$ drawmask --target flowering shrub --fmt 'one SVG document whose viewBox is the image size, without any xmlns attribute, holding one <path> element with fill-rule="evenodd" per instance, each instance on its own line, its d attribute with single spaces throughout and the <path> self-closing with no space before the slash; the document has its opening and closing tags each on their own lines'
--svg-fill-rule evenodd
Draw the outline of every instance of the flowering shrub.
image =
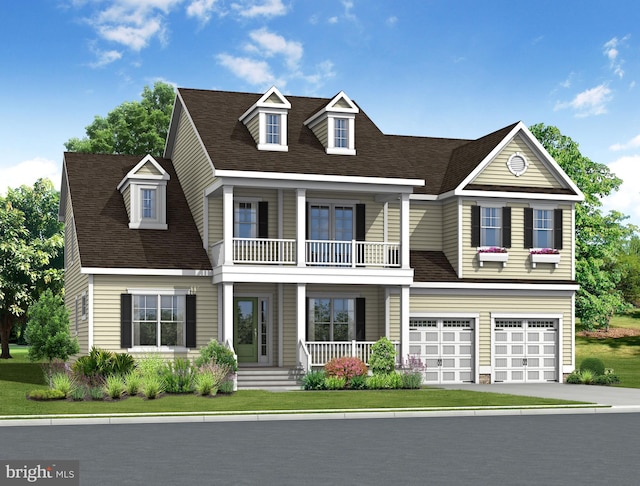
<svg viewBox="0 0 640 486">
<path fill-rule="evenodd" d="M 344 378 L 348 386 L 353 377 L 365 375 L 367 374 L 367 366 L 363 361 L 355 357 L 342 357 L 340 358 L 335 358 L 326 363 L 324 369 L 327 376 L 330 377 Z"/>
<path fill-rule="evenodd" d="M 506 253 L 508 252 L 506 248 L 500 247 L 487 247 L 483 248 L 479 248 L 478 253 Z"/>
<path fill-rule="evenodd" d="M 544 248 L 542 249 L 534 249 L 530 251 L 530 254 L 560 254 L 559 250 L 551 248 Z"/>
</svg>

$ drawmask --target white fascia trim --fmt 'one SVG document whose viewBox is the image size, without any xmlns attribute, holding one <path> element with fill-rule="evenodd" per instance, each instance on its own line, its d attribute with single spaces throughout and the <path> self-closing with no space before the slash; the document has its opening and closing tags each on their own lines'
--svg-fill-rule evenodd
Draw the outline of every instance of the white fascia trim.
<svg viewBox="0 0 640 486">
<path fill-rule="evenodd" d="M 569 291 L 573 292 L 579 289 L 579 284 L 551 284 L 547 283 L 541 284 L 526 283 L 528 284 L 518 283 L 511 283 L 507 281 L 503 283 L 456 282 L 414 282 L 411 286 L 412 290 L 416 289 L 445 290 L 462 290 L 466 289 L 471 290 L 488 290 L 511 291 Z"/>
<path fill-rule="evenodd" d="M 407 186 L 425 186 L 425 179 L 410 179 L 357 176 L 345 176 L 290 173 L 251 171 L 223 170 L 215 170 L 215 177 L 223 177 L 247 179 L 282 180 L 320 182 L 346 183 L 365 184 Z"/>
<path fill-rule="evenodd" d="M 427 194 L 411 194 L 410 196 L 410 200 L 423 201 L 436 201 L 441 199 L 441 196 L 437 195 Z"/>
<path fill-rule="evenodd" d="M 459 188 L 454 191 L 453 195 L 458 196 L 463 196 L 471 198 L 485 198 L 489 197 L 496 198 L 522 199 L 531 200 L 542 200 L 565 201 L 580 202 L 583 198 L 579 195 L 565 195 L 557 194 L 535 193 L 503 192 L 505 191 L 488 191 L 466 190 Z"/>
<path fill-rule="evenodd" d="M 190 276 L 203 277 L 210 277 L 214 274 L 212 270 L 160 269 L 119 268 L 84 267 L 81 267 L 81 274 L 108 275 L 120 275 L 143 276 L 182 276 L 186 277 Z"/>
<path fill-rule="evenodd" d="M 164 181 L 168 181 L 171 177 L 149 153 L 133 168 L 129 171 L 118 185 L 116 189 L 120 190 L 125 187 L 128 182 L 132 179 L 141 182 L 147 181 L 151 182 Z M 160 174 L 159 175 L 147 174 L 141 175 L 137 174 L 141 167 L 148 163 L 151 163 Z"/>
<path fill-rule="evenodd" d="M 275 144 L 270 144 L 264 143 L 266 144 L 259 144 L 257 145 L 257 149 L 263 151 L 289 152 L 288 151 L 288 147 L 287 145 Z"/>
<path fill-rule="evenodd" d="M 239 117 L 239 121 L 244 122 L 247 117 L 251 117 L 255 111 L 259 108 L 278 109 L 285 109 L 287 110 L 291 108 L 291 104 L 274 85 L 259 98 L 258 101 L 249 108 Z M 273 93 L 281 100 L 282 104 L 267 103 L 266 100 L 270 98 Z"/>
<path fill-rule="evenodd" d="M 191 294 L 191 290 L 188 288 L 159 288 L 150 287 L 146 288 L 127 288 L 127 293 L 134 295 L 145 295 L 149 294 L 158 295 L 187 295 Z"/>
<path fill-rule="evenodd" d="M 333 147 L 328 147 L 325 152 L 329 155 L 356 155 L 356 150 L 354 149 L 343 148 Z"/>
</svg>

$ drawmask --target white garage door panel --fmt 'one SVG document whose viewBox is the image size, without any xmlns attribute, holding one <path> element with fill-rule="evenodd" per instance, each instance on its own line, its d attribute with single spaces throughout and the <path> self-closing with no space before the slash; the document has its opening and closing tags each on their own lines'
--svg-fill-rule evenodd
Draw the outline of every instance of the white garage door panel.
<svg viewBox="0 0 640 486">
<path fill-rule="evenodd" d="M 410 324 L 410 352 L 413 357 L 418 358 L 424 367 L 423 374 L 423 380 L 425 384 L 438 384 L 468 382 L 473 381 L 474 375 L 473 363 L 474 319 L 424 319 L 412 318 Z"/>
<path fill-rule="evenodd" d="M 504 320 L 496 319 L 495 323 L 494 338 L 494 382 L 536 382 L 557 381 L 559 376 L 557 355 L 558 351 L 558 320 L 526 319 Z"/>
</svg>

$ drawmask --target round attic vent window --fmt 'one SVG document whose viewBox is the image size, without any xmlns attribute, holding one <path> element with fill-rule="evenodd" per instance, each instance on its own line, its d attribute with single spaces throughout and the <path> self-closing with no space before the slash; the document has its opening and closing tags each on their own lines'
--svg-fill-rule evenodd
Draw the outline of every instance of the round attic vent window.
<svg viewBox="0 0 640 486">
<path fill-rule="evenodd" d="M 528 163 L 525 157 L 520 153 L 516 152 L 510 156 L 507 162 L 507 166 L 510 172 L 517 177 L 525 173 L 528 167 Z"/>
</svg>

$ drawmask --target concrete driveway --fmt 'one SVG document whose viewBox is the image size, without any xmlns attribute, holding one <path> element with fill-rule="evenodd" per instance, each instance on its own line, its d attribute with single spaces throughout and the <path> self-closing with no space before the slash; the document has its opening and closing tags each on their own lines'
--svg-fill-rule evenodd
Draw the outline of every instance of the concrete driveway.
<svg viewBox="0 0 640 486">
<path fill-rule="evenodd" d="M 475 384 L 443 385 L 439 387 L 447 389 L 455 389 L 529 396 L 589 402 L 602 405 L 609 405 L 613 407 L 640 407 L 640 389 L 604 386 L 580 385 L 557 383 L 534 383 L 530 384 L 491 384 L 487 385 Z"/>
</svg>

